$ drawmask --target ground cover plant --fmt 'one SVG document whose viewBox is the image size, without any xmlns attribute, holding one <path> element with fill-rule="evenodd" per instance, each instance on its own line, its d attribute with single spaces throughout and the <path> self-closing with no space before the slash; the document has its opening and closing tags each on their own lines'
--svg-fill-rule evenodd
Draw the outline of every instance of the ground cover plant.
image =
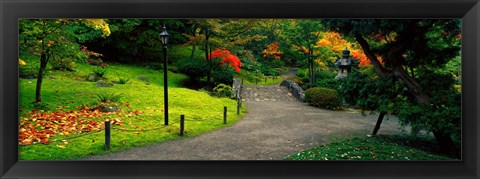
<svg viewBox="0 0 480 179">
<path fill-rule="evenodd" d="M 298 153 L 287 156 L 284 160 L 455 160 L 453 157 L 446 156 L 435 149 L 435 141 L 430 138 L 413 138 L 410 136 L 393 136 L 377 135 L 379 136 L 361 137 L 355 137 L 334 142 L 322 145 L 321 146 L 305 150 Z"/>
</svg>

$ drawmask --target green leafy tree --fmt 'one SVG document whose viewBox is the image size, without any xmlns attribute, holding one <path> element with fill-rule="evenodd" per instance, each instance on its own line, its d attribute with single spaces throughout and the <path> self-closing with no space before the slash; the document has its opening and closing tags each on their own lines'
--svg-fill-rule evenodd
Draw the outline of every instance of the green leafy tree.
<svg viewBox="0 0 480 179">
<path fill-rule="evenodd" d="M 308 75 L 310 86 L 312 86 L 316 83 L 315 76 L 316 63 L 315 60 L 319 54 L 314 52 L 320 48 L 316 44 L 321 37 L 320 35 L 323 28 L 320 20 L 310 19 L 302 19 L 300 20 L 289 20 L 288 23 L 283 23 L 284 32 L 283 37 L 288 43 L 292 44 L 292 48 L 296 49 L 299 53 L 303 55 L 304 59 L 307 61 Z"/>
<path fill-rule="evenodd" d="M 184 43 L 188 40 L 182 35 L 187 29 L 186 25 L 187 21 L 186 19 L 108 19 L 105 21 L 109 24 L 111 31 L 111 35 L 105 39 L 96 39 L 88 42 L 92 49 L 103 54 L 106 60 L 113 61 L 128 62 L 126 63 L 156 61 L 163 62 L 162 47 L 161 41 L 159 35 L 164 25 L 165 25 L 170 35 L 169 40 L 169 44 L 180 44 Z"/>
<path fill-rule="evenodd" d="M 439 94 L 449 94 L 449 96 L 455 96 L 455 92 L 451 90 L 454 81 L 446 80 L 450 83 L 444 83 L 442 85 L 424 83 L 428 80 L 438 81 L 434 79 L 421 78 L 414 74 L 420 72 L 435 71 L 442 68 L 450 61 L 459 55 L 460 49 L 460 21 L 452 19 L 420 20 L 416 19 L 410 20 L 389 20 L 385 19 L 379 20 L 372 19 L 368 20 L 364 19 L 352 20 L 339 19 L 323 20 L 325 26 L 332 31 L 339 32 L 354 39 L 362 48 L 365 54 L 370 61 L 378 75 L 383 78 L 391 78 L 405 86 L 409 95 L 404 96 L 406 101 L 405 106 L 411 106 L 402 108 L 405 113 L 414 113 L 417 115 L 399 115 L 400 119 L 403 124 L 408 124 L 426 129 L 432 131 L 441 149 L 451 154 L 460 154 L 456 149 L 451 136 L 459 136 L 453 132 L 460 130 L 459 115 L 455 117 L 456 112 L 443 113 L 446 109 L 431 107 L 432 106 L 437 106 L 442 102 L 448 102 L 450 109 L 454 111 L 460 111 L 460 103 L 453 97 L 448 97 L 444 99 L 437 99 Z M 422 109 L 422 112 L 408 111 L 411 107 L 417 107 L 414 109 Z M 433 119 L 439 125 L 429 125 Z M 447 115 L 441 118 L 439 117 L 439 113 Z M 383 40 L 386 43 L 376 43 Z M 438 88 L 432 92 L 431 88 Z M 439 76 L 435 73 L 429 75 Z M 382 62 L 379 59 L 381 56 Z"/>
</svg>

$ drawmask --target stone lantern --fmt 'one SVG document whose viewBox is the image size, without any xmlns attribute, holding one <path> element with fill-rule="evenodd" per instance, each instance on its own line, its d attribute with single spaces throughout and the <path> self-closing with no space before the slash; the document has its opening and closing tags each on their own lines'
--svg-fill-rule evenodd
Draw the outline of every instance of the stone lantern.
<svg viewBox="0 0 480 179">
<path fill-rule="evenodd" d="M 340 79 L 348 76 L 348 75 L 351 71 L 351 67 L 357 64 L 350 58 L 350 52 L 346 47 L 346 49 L 342 51 L 342 58 L 336 60 L 335 64 L 338 68 L 338 73 L 335 79 Z"/>
</svg>

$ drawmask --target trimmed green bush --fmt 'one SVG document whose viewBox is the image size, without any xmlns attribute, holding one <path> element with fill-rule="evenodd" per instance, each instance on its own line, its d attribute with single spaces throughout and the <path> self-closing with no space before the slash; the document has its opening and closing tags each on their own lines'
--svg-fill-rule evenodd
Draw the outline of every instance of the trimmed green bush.
<svg viewBox="0 0 480 179">
<path fill-rule="evenodd" d="M 218 84 L 213 90 L 213 94 L 214 96 L 223 97 L 230 97 L 230 99 L 233 95 L 233 91 L 232 87 L 224 84 Z"/>
<path fill-rule="evenodd" d="M 196 81 L 201 78 L 207 75 L 209 68 L 208 64 L 205 60 L 199 59 L 190 59 L 186 58 L 188 59 L 184 59 L 177 61 L 176 65 L 178 72 L 182 73 L 186 75 L 192 80 Z"/>
<path fill-rule="evenodd" d="M 333 89 L 317 87 L 315 87 L 309 89 L 305 91 L 305 101 L 314 106 L 315 106 L 328 109 L 334 109 L 334 110 L 339 108 L 341 104 L 341 99 L 339 96 L 337 91 Z"/>
<path fill-rule="evenodd" d="M 212 81 L 214 85 L 223 84 L 231 85 L 233 84 L 233 80 L 234 74 L 235 73 L 232 69 L 222 68 L 218 68 L 212 72 Z"/>
</svg>

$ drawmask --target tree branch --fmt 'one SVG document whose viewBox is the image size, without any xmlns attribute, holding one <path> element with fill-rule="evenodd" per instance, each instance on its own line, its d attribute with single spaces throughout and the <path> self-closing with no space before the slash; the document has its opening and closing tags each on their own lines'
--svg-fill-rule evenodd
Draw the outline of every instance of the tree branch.
<svg viewBox="0 0 480 179">
<path fill-rule="evenodd" d="M 354 35 L 356 40 L 361 46 L 366 56 L 367 56 L 377 72 L 381 75 L 381 76 L 386 77 L 392 76 L 392 72 L 384 68 L 376 56 L 372 51 L 368 43 L 359 33 L 355 33 Z"/>
</svg>

